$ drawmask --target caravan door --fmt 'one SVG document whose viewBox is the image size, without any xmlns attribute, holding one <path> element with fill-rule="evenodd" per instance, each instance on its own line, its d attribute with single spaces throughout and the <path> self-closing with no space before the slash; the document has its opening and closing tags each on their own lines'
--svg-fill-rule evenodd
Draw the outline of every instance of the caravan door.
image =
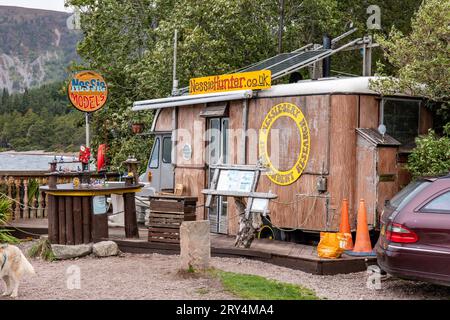
<svg viewBox="0 0 450 320">
<path fill-rule="evenodd" d="M 172 163 L 172 145 L 171 134 L 156 134 L 148 165 L 145 177 L 144 176 L 145 181 L 149 182 L 156 192 L 165 191 L 173 191 L 174 187 L 174 169 Z"/>
<path fill-rule="evenodd" d="M 218 117 L 216 118 L 209 118 L 208 125 L 208 139 L 209 143 L 207 149 L 207 154 L 208 164 L 216 164 L 220 161 L 225 164 L 229 162 L 229 144 L 228 140 L 229 134 L 228 132 L 229 128 L 229 117 Z M 210 221 L 210 232 L 217 233 L 227 234 L 228 230 L 227 210 L 228 206 L 227 197 L 219 196 L 211 203 L 211 206 L 208 210 L 208 217 Z M 210 187 L 214 171 L 214 169 L 208 166 L 208 187 Z"/>
</svg>

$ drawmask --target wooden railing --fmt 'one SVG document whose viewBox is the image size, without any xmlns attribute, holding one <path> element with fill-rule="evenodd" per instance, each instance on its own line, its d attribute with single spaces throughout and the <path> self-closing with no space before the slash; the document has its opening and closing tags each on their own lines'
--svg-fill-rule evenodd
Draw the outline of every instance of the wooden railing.
<svg viewBox="0 0 450 320">
<path fill-rule="evenodd" d="M 47 218 L 47 198 L 46 194 L 40 191 L 38 187 L 47 185 L 48 179 L 48 171 L 0 171 L 0 197 L 5 197 L 11 200 L 12 220 L 24 219 Z M 60 172 L 57 177 L 57 184 L 73 182 L 73 178 L 80 176 L 78 172 Z M 107 173 L 108 180 L 118 180 L 119 174 L 117 173 Z M 94 178 L 102 178 L 106 175 L 93 173 L 90 177 Z"/>
</svg>

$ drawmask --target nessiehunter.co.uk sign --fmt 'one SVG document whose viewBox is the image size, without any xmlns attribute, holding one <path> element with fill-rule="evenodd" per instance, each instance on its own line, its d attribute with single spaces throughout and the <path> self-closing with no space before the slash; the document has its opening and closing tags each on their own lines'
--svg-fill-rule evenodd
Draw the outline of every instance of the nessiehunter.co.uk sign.
<svg viewBox="0 0 450 320">
<path fill-rule="evenodd" d="M 190 95 L 199 94 L 239 90 L 250 90 L 267 89 L 271 87 L 271 70 L 261 70 L 257 71 L 240 73 L 210 76 L 190 79 L 189 86 L 189 91 Z"/>
<path fill-rule="evenodd" d="M 70 80 L 68 86 L 68 95 L 70 100 L 74 107 L 83 112 L 93 112 L 102 108 L 106 104 L 108 93 L 106 82 L 101 75 L 93 71 L 83 71 L 74 75 Z"/>
</svg>

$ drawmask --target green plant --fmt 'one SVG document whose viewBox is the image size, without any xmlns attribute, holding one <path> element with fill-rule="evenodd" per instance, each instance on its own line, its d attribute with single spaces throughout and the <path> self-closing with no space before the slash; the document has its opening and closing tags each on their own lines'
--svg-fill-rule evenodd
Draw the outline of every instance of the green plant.
<svg viewBox="0 0 450 320">
<path fill-rule="evenodd" d="M 407 167 L 408 169 L 414 177 L 423 176 L 431 176 L 445 174 L 450 172 L 450 123 L 444 126 L 444 134 L 441 138 L 432 130 L 426 135 L 416 138 L 417 147 L 413 151 L 408 158 L 408 163 Z"/>
<path fill-rule="evenodd" d="M 189 267 L 187 271 L 189 273 L 195 273 L 195 270 L 192 265 L 189 265 Z"/>
<path fill-rule="evenodd" d="M 30 181 L 29 179 L 28 190 L 28 197 L 29 205 L 32 206 L 34 205 L 33 200 L 36 197 L 37 200 L 39 196 L 39 182 L 35 179 L 31 179 Z"/>
<path fill-rule="evenodd" d="M 237 274 L 239 273 L 226 272 L 219 270 L 212 270 L 209 272 L 220 280 L 225 290 L 243 299 L 264 300 L 315 300 L 319 299 L 313 290 L 300 286 L 292 284 L 280 282 L 255 275 Z"/>
<path fill-rule="evenodd" d="M 10 232 L 3 227 L 7 222 L 10 218 L 11 212 L 11 200 L 8 199 L 4 197 L 0 197 L 0 243 L 17 243 L 18 239 L 12 236 L 11 236 Z"/>
<path fill-rule="evenodd" d="M 42 238 L 37 242 L 29 249 L 28 254 L 31 257 L 40 257 L 44 260 L 49 261 L 53 261 L 55 260 L 55 256 L 51 248 L 51 245 L 48 239 L 44 238 Z"/>
</svg>

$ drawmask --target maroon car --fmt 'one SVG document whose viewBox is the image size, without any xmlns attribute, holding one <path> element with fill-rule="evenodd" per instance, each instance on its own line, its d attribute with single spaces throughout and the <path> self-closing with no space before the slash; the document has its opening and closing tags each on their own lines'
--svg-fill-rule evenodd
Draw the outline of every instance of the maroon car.
<svg viewBox="0 0 450 320">
<path fill-rule="evenodd" d="M 401 278 L 425 281 L 438 284 L 450 286 L 450 175 L 441 178 L 415 180 L 401 191 L 386 204 L 381 217 L 381 228 L 380 237 L 376 246 L 377 260 L 381 269 L 394 276 Z"/>
</svg>

